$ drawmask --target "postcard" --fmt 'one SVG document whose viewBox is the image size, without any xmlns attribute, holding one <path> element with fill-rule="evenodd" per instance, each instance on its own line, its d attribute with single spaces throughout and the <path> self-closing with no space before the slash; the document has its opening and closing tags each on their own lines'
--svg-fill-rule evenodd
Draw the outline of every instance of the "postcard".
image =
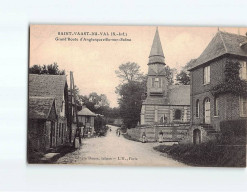
<svg viewBox="0 0 247 195">
<path fill-rule="evenodd" d="M 27 163 L 42 164 L 46 163 L 55 164 L 97 165 L 188 167 L 246 167 L 247 92 L 247 28 L 213 27 L 143 26 L 45 25 L 30 25 L 28 80 L 28 116 L 27 139 Z"/>
</svg>

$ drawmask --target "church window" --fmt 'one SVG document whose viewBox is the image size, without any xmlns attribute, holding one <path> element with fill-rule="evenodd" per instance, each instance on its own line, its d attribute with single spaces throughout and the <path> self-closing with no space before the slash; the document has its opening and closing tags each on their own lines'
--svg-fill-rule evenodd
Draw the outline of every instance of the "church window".
<svg viewBox="0 0 247 195">
<path fill-rule="evenodd" d="M 199 100 L 197 100 L 196 103 L 196 117 L 199 117 Z"/>
<path fill-rule="evenodd" d="M 180 120 L 181 118 L 181 110 L 177 109 L 176 111 L 175 109 L 175 120 Z"/>
</svg>

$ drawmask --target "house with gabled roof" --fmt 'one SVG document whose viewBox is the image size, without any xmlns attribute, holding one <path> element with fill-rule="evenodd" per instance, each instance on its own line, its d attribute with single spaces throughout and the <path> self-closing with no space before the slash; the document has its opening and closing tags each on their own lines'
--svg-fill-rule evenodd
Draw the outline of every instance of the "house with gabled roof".
<svg viewBox="0 0 247 195">
<path fill-rule="evenodd" d="M 247 60 L 247 50 L 246 45 L 247 37 L 241 35 L 218 31 L 203 52 L 197 59 L 193 61 L 193 65 L 189 69 L 191 77 L 191 122 L 190 141 L 196 144 L 212 139 L 222 131 L 224 124 L 236 124 L 234 125 L 245 124 L 240 121 L 246 121 L 247 113 L 247 101 L 246 96 L 234 93 L 229 89 L 224 89 L 227 79 L 229 80 L 228 76 L 232 71 L 229 64 L 235 64 L 233 67 L 240 65 L 239 71 L 237 76 L 239 80 L 246 81 L 247 79 L 247 68 L 246 64 Z M 218 92 L 214 90 L 218 88 Z"/>
<path fill-rule="evenodd" d="M 54 148 L 59 146 L 65 143 L 68 139 L 67 123 L 68 103 L 68 87 L 66 77 L 65 75 L 50 75 L 40 74 L 42 75 L 34 74 L 29 74 L 29 109 L 31 109 L 28 116 L 29 120 L 28 134 L 31 135 L 34 129 L 32 128 L 33 124 L 33 118 L 39 113 L 40 109 L 47 109 L 45 99 L 54 98 L 54 105 L 55 111 L 57 118 L 53 128 L 53 122 L 50 127 L 43 127 L 45 128 L 44 132 L 49 131 L 49 128 L 53 129 L 51 134 L 47 133 L 50 136 L 50 142 L 49 147 Z M 39 98 L 40 99 L 39 103 L 36 107 L 34 104 L 34 98 L 37 102 Z"/>
<path fill-rule="evenodd" d="M 189 123 L 190 119 L 190 85 L 173 85 L 169 83 L 166 77 L 166 68 L 165 59 L 159 35 L 158 28 L 156 31 L 150 53 L 149 57 L 148 68 L 147 91 L 146 97 L 142 104 L 141 115 L 141 125 L 166 124 L 170 124 Z"/>
<path fill-rule="evenodd" d="M 84 127 L 83 129 L 83 133 L 85 136 L 89 136 L 89 137 L 93 135 L 94 133 L 94 123 L 96 115 L 95 113 L 94 113 L 85 106 L 82 106 L 82 108 L 78 113 L 78 121 L 80 124 L 80 125 Z"/>
</svg>

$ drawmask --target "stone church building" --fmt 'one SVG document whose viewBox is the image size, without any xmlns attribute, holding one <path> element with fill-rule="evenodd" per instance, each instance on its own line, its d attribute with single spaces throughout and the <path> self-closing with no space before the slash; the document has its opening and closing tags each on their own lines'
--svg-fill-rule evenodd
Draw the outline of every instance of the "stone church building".
<svg viewBox="0 0 247 195">
<path fill-rule="evenodd" d="M 141 117 L 141 125 L 145 125 L 160 124 L 166 125 L 184 123 L 190 123 L 190 85 L 175 85 L 169 84 L 166 75 L 166 68 L 165 59 L 159 35 L 158 28 L 156 31 L 150 53 L 149 57 L 148 68 L 147 90 L 146 99 L 142 102 Z"/>
</svg>

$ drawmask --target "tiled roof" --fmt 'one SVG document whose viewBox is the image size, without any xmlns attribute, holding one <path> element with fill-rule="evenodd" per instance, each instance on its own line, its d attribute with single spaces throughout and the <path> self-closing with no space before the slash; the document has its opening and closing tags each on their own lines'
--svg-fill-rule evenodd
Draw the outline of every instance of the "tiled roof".
<svg viewBox="0 0 247 195">
<path fill-rule="evenodd" d="M 97 115 L 88 109 L 89 108 L 83 107 L 81 111 L 78 112 L 78 115 L 83 116 L 95 116 Z"/>
<path fill-rule="evenodd" d="M 217 58 L 225 54 L 230 54 L 247 57 L 247 52 L 243 49 L 240 46 L 240 44 L 246 41 L 247 37 L 245 36 L 230 33 L 226 32 L 219 31 L 213 38 L 206 48 L 193 64 L 193 66 L 188 70 L 191 70 L 199 66 Z"/>
<path fill-rule="evenodd" d="M 143 101 L 143 105 L 182 105 L 190 105 L 190 85 L 170 85 L 169 88 L 167 95 L 168 98 L 162 97 L 149 96 Z"/>
<path fill-rule="evenodd" d="M 159 97 L 151 96 L 152 97 L 147 97 L 146 100 L 143 101 L 143 105 L 168 105 L 168 104 L 167 100 L 163 97 Z"/>
<path fill-rule="evenodd" d="M 29 74 L 29 96 L 49 97 L 55 97 L 56 111 L 57 113 L 61 113 L 58 111 L 61 109 L 64 93 L 65 86 L 67 85 L 66 78 L 66 76 L 64 75 L 43 75 L 33 74 Z"/>
<path fill-rule="evenodd" d="M 41 97 L 35 96 L 37 97 L 31 96 L 29 98 L 29 105 L 28 109 L 29 113 L 29 118 L 32 119 L 46 119 L 48 118 L 53 104 L 55 100 L 55 98 L 53 97 Z"/>
<path fill-rule="evenodd" d="M 169 88 L 167 95 L 168 98 L 162 97 L 149 96 L 143 101 L 143 105 L 182 105 L 190 105 L 190 85 L 170 85 Z"/>
<path fill-rule="evenodd" d="M 171 85 L 169 88 L 168 97 L 169 95 L 169 104 L 172 105 L 190 105 L 190 85 Z"/>
</svg>

